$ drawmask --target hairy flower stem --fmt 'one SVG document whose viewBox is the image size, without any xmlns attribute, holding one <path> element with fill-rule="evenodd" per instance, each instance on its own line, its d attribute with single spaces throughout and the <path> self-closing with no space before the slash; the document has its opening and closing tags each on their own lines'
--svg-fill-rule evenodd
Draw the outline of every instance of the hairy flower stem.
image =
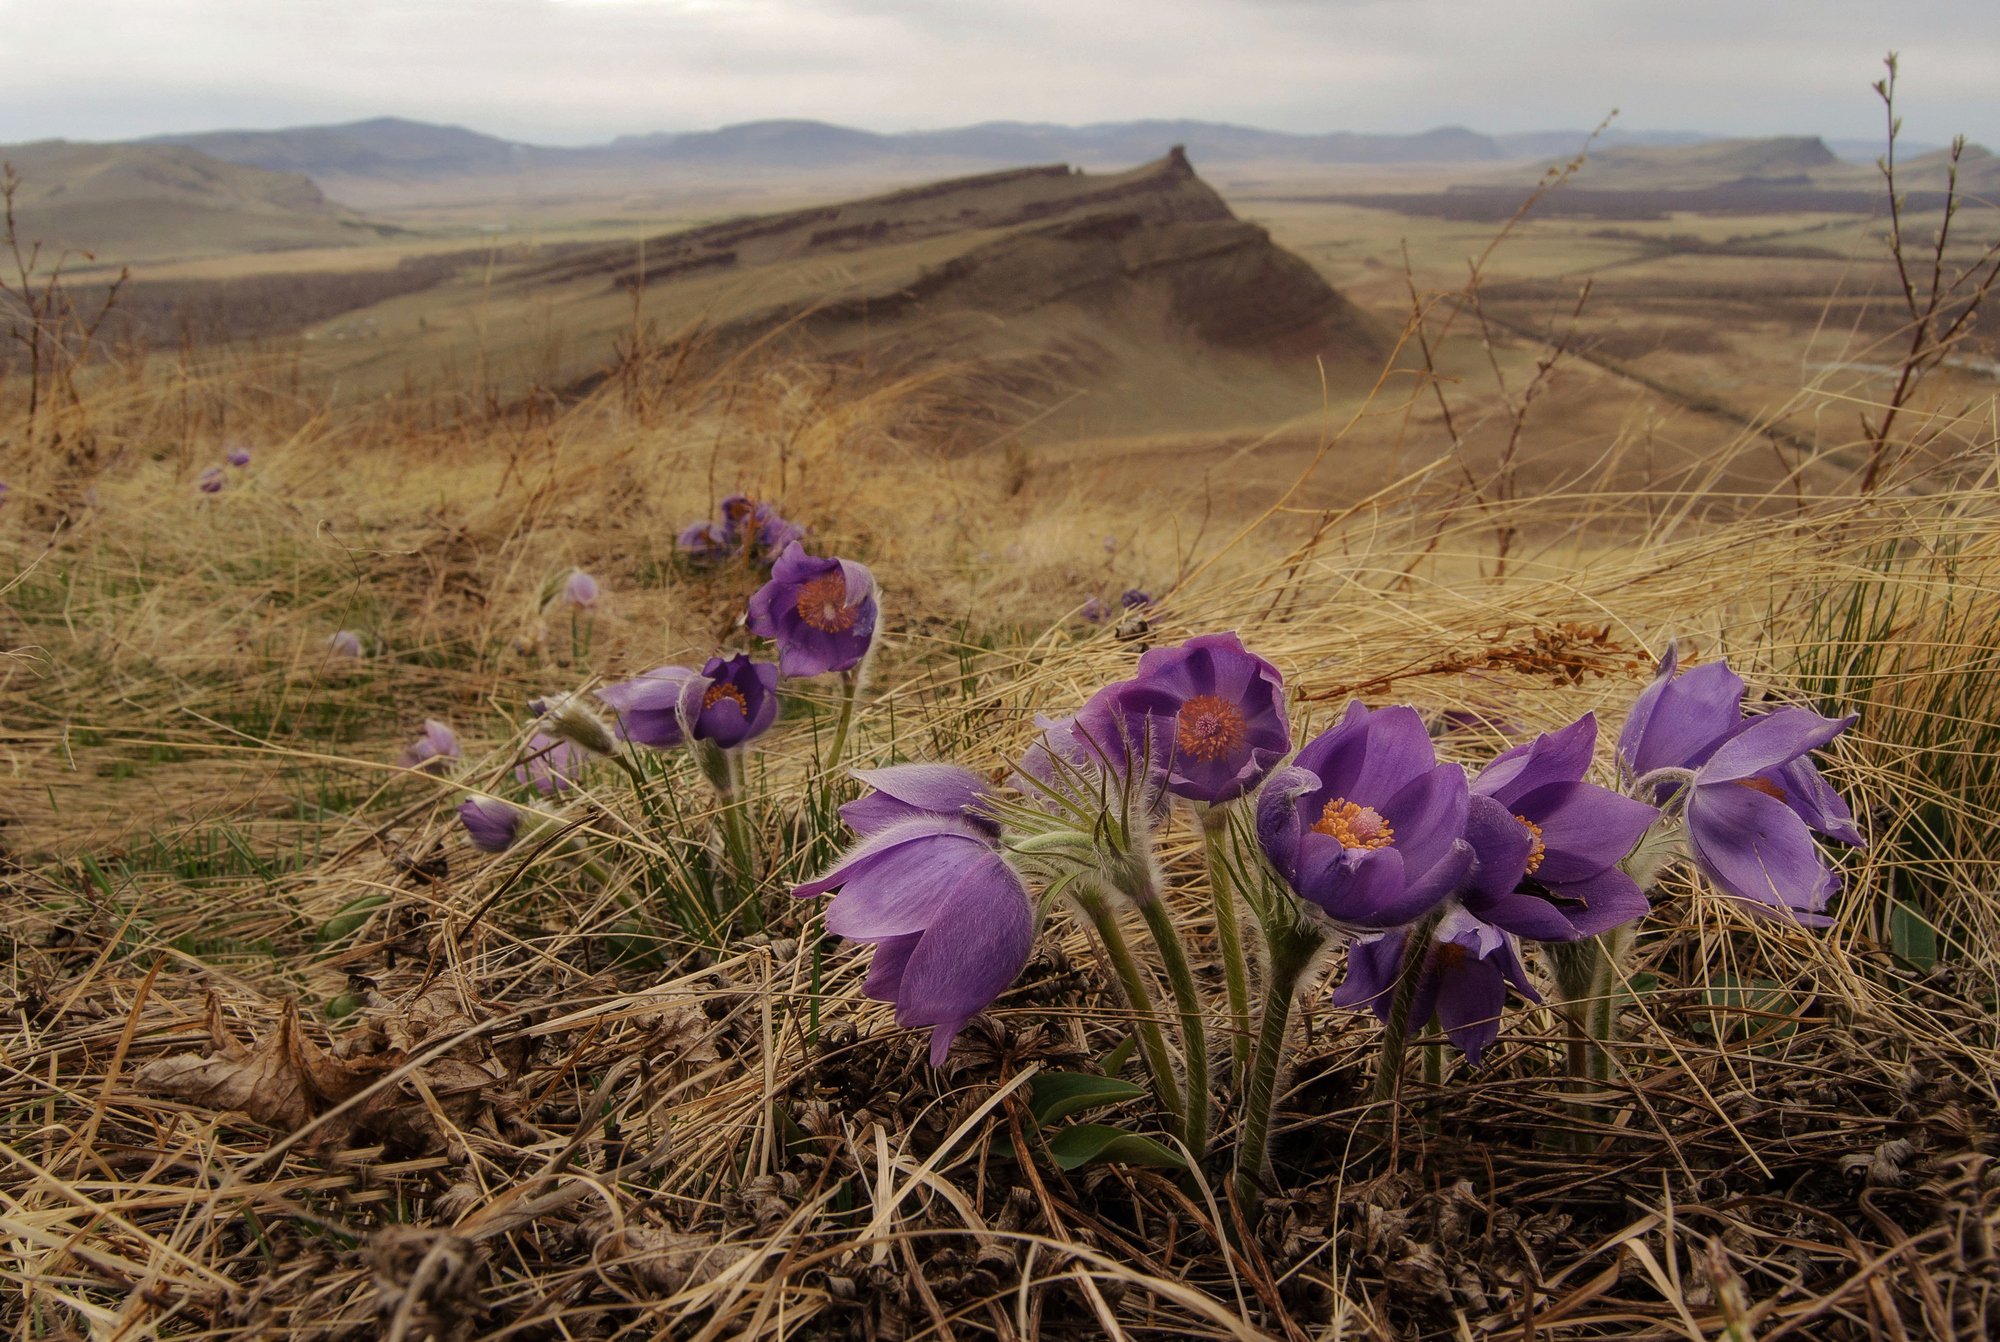
<svg viewBox="0 0 2000 1342">
<path fill-rule="evenodd" d="M 1169 1051 L 1143 976 L 1108 900 L 1099 891 L 1078 887 L 1071 896 L 1092 925 L 1102 943 L 1133 1014 L 1136 1037 L 1153 1084 L 1156 1098 L 1168 1118 L 1170 1132 L 1181 1137 L 1183 1130 L 1183 1110 Z"/>
<path fill-rule="evenodd" d="M 829 774 L 837 768 L 845 752 L 858 699 L 862 688 L 863 667 L 857 666 L 841 673 L 842 689 L 841 706 L 834 730 L 834 734 L 822 767 Z"/>
<path fill-rule="evenodd" d="M 1156 893 L 1151 897 L 1136 901 L 1159 951 L 1179 1011 L 1185 1058 L 1186 1099 L 1183 1138 L 1196 1160 L 1200 1160 L 1206 1153 L 1210 1101 L 1208 1051 L 1200 996 L 1184 948 L 1162 898 Z"/>
<path fill-rule="evenodd" d="M 1221 807 L 1204 808 L 1201 817 L 1207 865 L 1230 1014 L 1230 1045 L 1236 1085 L 1244 1086 L 1251 1060 L 1247 963 L 1229 863 L 1228 842 L 1229 813 Z"/>
<path fill-rule="evenodd" d="M 721 750 L 709 742 L 698 742 L 695 753 L 717 796 L 719 825 L 724 850 L 739 905 L 756 931 L 763 927 L 762 910 L 757 899 L 755 847 L 750 828 L 747 803 L 743 796 L 741 751 Z M 717 926 L 725 926 L 727 922 L 718 908 L 716 920 Z"/>
<path fill-rule="evenodd" d="M 1433 913 L 1407 929 L 1402 963 L 1398 975 L 1371 1093 L 1371 1106 L 1379 1111 L 1373 1122 L 1386 1136 L 1392 1118 L 1386 1108 L 1397 1095 L 1410 1032 L 1412 1006 L 1438 917 Z M 1414 1022 L 1420 1029 L 1428 1022 Z"/>
<path fill-rule="evenodd" d="M 1277 1086 L 1292 1007 L 1299 986 L 1326 934 L 1320 928 L 1293 915 L 1282 919 L 1274 915 L 1265 928 L 1269 957 L 1269 973 L 1262 1002 L 1255 1050 L 1244 1097 L 1244 1138 L 1238 1154 L 1236 1181 L 1237 1199 L 1247 1208 L 1254 1206 L 1270 1177 L 1268 1143 Z"/>
</svg>

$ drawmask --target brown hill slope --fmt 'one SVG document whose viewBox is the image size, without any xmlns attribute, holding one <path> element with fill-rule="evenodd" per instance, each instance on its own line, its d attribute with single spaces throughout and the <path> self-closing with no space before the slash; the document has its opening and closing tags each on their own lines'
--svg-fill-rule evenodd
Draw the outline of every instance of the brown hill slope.
<svg viewBox="0 0 2000 1342">
<path fill-rule="evenodd" d="M 975 379 L 986 401 L 1000 400 L 1050 433 L 1107 428 L 1151 433 L 1270 422 L 1318 408 L 1323 384 L 1374 375 L 1387 348 L 1375 324 L 1260 227 L 1239 219 L 1178 151 L 1128 172 L 1095 175 L 1057 166 L 981 174 L 829 205 L 724 221 L 690 230 L 465 273 L 426 292 L 391 299 L 307 333 L 356 393 L 399 387 L 414 370 L 482 367 L 499 395 L 594 385 L 638 328 L 665 344 L 694 331 L 707 358 L 765 340 L 889 373 L 946 367 Z M 994 397 L 996 379 L 1015 395 Z"/>
<path fill-rule="evenodd" d="M 167 145 L 105 145 L 49 141 L 0 147 L 0 159 L 12 164 L 23 180 L 16 201 L 17 224 L 22 238 L 40 241 L 46 249 L 79 249 L 111 262 L 331 245 L 380 239 L 385 230 L 330 200 L 305 176 L 231 164 L 189 148 Z"/>
</svg>

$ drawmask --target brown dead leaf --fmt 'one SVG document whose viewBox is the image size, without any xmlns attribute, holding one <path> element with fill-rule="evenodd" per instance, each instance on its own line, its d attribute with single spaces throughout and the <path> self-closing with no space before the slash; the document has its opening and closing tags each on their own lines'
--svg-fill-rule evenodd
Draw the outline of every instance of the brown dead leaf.
<svg viewBox="0 0 2000 1342">
<path fill-rule="evenodd" d="M 135 1085 L 142 1093 L 176 1099 L 222 1112 L 242 1112 L 257 1121 L 287 1132 L 295 1131 L 324 1110 L 356 1094 L 383 1070 L 378 1059 L 339 1059 L 318 1048 L 301 1030 L 296 1003 L 287 1001 L 276 1029 L 256 1045 L 244 1045 L 220 1027 L 218 1017 L 211 1019 L 214 1049 L 208 1054 L 181 1054 L 149 1061 L 135 1071 Z"/>
</svg>

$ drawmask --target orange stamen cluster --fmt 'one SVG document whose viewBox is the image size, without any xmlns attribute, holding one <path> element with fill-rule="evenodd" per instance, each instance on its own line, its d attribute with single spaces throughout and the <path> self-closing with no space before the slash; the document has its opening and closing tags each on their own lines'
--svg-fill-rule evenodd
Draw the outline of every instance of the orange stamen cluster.
<svg viewBox="0 0 2000 1342">
<path fill-rule="evenodd" d="M 723 682 L 718 682 L 711 685 L 706 691 L 703 698 L 703 710 L 712 708 L 724 699 L 732 700 L 747 719 L 749 714 L 747 701 L 742 691 L 733 685 Z"/>
<path fill-rule="evenodd" d="M 1513 818 L 1527 830 L 1531 839 L 1531 847 L 1526 864 L 1526 874 L 1533 875 L 1542 864 L 1546 855 L 1547 847 L 1543 837 L 1543 830 L 1538 824 L 1517 813 Z"/>
<path fill-rule="evenodd" d="M 1394 830 L 1387 820 L 1373 808 L 1335 797 L 1325 804 L 1321 817 L 1313 826 L 1313 830 L 1334 838 L 1346 848 L 1379 849 L 1394 842 Z"/>
<path fill-rule="evenodd" d="M 810 580 L 800 587 L 797 608 L 800 618 L 811 627 L 825 633 L 845 633 L 852 629 L 860 610 L 847 604 L 847 588 L 844 573 L 837 568 L 831 572 Z"/>
<path fill-rule="evenodd" d="M 1185 700 L 1177 714 L 1176 745 L 1180 751 L 1201 761 L 1212 761 L 1226 757 L 1241 749 L 1247 741 L 1247 724 L 1239 708 L 1222 696 L 1204 695 Z"/>
</svg>

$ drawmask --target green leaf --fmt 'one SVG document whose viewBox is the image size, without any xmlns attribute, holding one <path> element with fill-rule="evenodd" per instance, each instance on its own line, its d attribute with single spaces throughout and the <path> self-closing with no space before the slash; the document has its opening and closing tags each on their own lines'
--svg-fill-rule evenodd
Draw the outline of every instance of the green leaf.
<svg viewBox="0 0 2000 1342">
<path fill-rule="evenodd" d="M 1730 1024 L 1740 1025 L 1747 1037 L 1767 1034 L 1774 1040 L 1787 1038 L 1796 1031 L 1796 1022 L 1785 1018 L 1796 1014 L 1800 1005 L 1795 996 L 1773 980 L 1757 977 L 1745 980 L 1733 975 L 1717 975 L 1703 991 L 1703 1003 L 1710 1008 L 1709 1019 L 1696 1025 L 1698 1031 L 1713 1031 L 1719 1034 Z"/>
<path fill-rule="evenodd" d="M 1891 949 L 1894 955 L 1919 972 L 1928 972 L 1936 966 L 1939 956 L 1937 931 L 1912 905 L 1899 901 L 1892 901 L 1888 921 Z"/>
<path fill-rule="evenodd" d="M 1045 1125 L 1076 1112 L 1137 1098 L 1145 1093 L 1144 1088 L 1119 1078 L 1085 1073 L 1049 1072 L 1039 1074 L 1031 1081 L 1031 1109 L 1038 1123 Z"/>
<path fill-rule="evenodd" d="M 1123 1040 L 1099 1061 L 1099 1069 L 1105 1076 L 1115 1076 L 1136 1052 L 1138 1041 L 1136 1034 L 1125 1036 Z"/>
<path fill-rule="evenodd" d="M 338 941 L 353 933 L 371 916 L 373 910 L 387 903 L 390 896 L 378 893 L 360 897 L 343 906 L 315 935 L 315 944 L 328 945 Z"/>
<path fill-rule="evenodd" d="M 1048 1147 L 1057 1165 L 1064 1170 L 1073 1170 L 1094 1160 L 1162 1168 L 1185 1169 L 1185 1161 L 1178 1153 L 1150 1138 L 1130 1133 L 1110 1125 L 1084 1124 L 1065 1128 L 1048 1140 Z"/>
</svg>

